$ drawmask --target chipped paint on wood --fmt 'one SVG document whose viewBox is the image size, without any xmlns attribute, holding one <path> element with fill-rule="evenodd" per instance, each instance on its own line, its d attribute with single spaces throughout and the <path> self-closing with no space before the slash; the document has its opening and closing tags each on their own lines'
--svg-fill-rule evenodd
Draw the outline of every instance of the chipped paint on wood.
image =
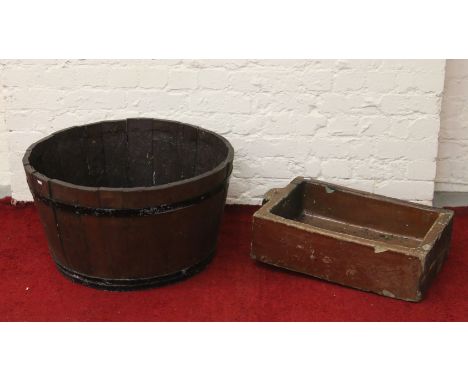
<svg viewBox="0 0 468 382">
<path fill-rule="evenodd" d="M 374 252 L 376 253 L 380 253 L 388 251 L 387 250 L 387 248 L 382 246 L 376 245 L 374 248 Z"/>
<path fill-rule="evenodd" d="M 396 297 L 395 294 L 394 294 L 391 292 L 387 290 L 382 290 L 382 294 L 385 296 L 394 298 Z"/>
</svg>

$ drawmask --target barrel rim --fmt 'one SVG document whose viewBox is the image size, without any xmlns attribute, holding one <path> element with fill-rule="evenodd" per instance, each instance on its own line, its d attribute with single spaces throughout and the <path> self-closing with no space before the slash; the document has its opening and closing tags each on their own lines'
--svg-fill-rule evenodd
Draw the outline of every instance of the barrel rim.
<svg viewBox="0 0 468 382">
<path fill-rule="evenodd" d="M 94 192 L 100 191 L 115 192 L 128 192 L 132 191 L 136 192 L 147 191 L 161 191 L 191 183 L 207 178 L 223 170 L 233 161 L 234 155 L 234 149 L 228 140 L 219 134 L 210 130 L 201 127 L 193 124 L 168 119 L 154 118 L 125 118 L 127 119 L 104 120 L 81 125 L 76 125 L 59 130 L 35 142 L 28 147 L 23 157 L 23 168 L 32 175 L 39 174 L 48 182 L 85 191 Z M 226 145 L 228 152 L 225 159 L 215 167 L 210 170 L 189 178 L 154 186 L 117 187 L 85 186 L 55 178 L 51 178 L 39 171 L 30 163 L 29 158 L 32 152 L 37 145 L 50 139 L 54 136 L 76 128 L 94 125 L 101 123 L 123 122 L 124 120 L 126 123 L 130 120 L 146 120 L 173 123 L 179 125 L 188 126 L 213 135 L 219 139 Z"/>
</svg>

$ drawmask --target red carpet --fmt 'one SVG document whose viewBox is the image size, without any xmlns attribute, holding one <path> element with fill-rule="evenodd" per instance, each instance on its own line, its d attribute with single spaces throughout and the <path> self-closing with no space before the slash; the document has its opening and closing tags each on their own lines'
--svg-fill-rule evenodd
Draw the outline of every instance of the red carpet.
<svg viewBox="0 0 468 382">
<path fill-rule="evenodd" d="M 75 284 L 64 278 L 56 269 L 48 253 L 46 242 L 35 208 L 31 204 L 11 206 L 9 199 L 2 199 L 0 206 L 0 320 L 5 321 L 468 321 L 468 208 L 457 208 L 456 212 L 451 252 L 445 265 L 429 291 L 426 300 L 420 303 L 409 303 L 354 290 L 296 274 L 281 271 L 255 263 L 249 256 L 251 229 L 251 216 L 257 207 L 227 206 L 217 255 L 205 271 L 185 281 L 150 290 L 131 292 L 113 292 L 101 291 Z"/>
</svg>

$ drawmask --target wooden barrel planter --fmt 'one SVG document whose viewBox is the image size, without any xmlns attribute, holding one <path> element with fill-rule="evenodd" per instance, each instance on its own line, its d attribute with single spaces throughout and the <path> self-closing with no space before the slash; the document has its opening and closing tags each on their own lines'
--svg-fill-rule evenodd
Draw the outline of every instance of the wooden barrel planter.
<svg viewBox="0 0 468 382">
<path fill-rule="evenodd" d="M 125 290 L 153 286 L 185 278 L 203 269 L 214 255 L 232 167 L 233 149 L 229 142 L 219 135 L 196 126 L 172 121 L 153 119 L 129 119 L 101 122 L 69 128 L 55 133 L 30 146 L 24 155 L 23 162 L 30 190 L 33 195 L 47 238 L 50 252 L 59 270 L 72 280 L 95 287 L 114 290 Z"/>
</svg>

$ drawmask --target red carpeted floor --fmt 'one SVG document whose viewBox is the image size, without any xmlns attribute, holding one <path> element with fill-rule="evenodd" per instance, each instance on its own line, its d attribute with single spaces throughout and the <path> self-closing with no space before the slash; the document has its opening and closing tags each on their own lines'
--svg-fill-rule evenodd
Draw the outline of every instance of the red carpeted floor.
<svg viewBox="0 0 468 382">
<path fill-rule="evenodd" d="M 48 253 L 46 242 L 35 208 L 32 204 L 11 206 L 8 198 L 0 201 L 0 321 L 7 321 L 468 321 L 468 208 L 456 208 L 451 254 L 423 303 L 409 303 L 350 289 L 315 279 L 275 269 L 255 263 L 249 256 L 251 232 L 251 216 L 257 207 L 227 206 L 222 227 L 217 255 L 205 271 L 185 281 L 154 289 L 130 292 L 113 292 L 101 291 L 75 284 L 64 278 L 56 269 Z"/>
</svg>

